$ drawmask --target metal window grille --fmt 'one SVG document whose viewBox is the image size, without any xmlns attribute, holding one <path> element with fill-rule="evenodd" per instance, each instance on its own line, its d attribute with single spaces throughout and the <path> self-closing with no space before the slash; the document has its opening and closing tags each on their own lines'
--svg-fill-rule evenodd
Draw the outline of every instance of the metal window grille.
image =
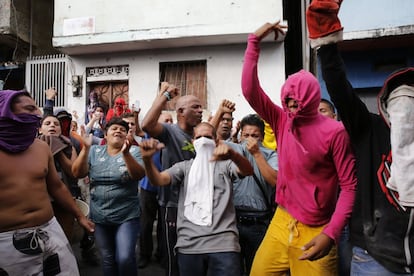
<svg viewBox="0 0 414 276">
<path fill-rule="evenodd" d="M 58 55 L 35 56 L 27 60 L 26 65 L 26 87 L 36 102 L 39 107 L 43 107 L 46 99 L 45 90 L 51 87 L 54 87 L 58 93 L 55 99 L 55 106 L 66 106 L 66 99 L 68 78 L 67 73 L 69 60 L 67 56 L 63 54 L 56 54 Z"/>
<path fill-rule="evenodd" d="M 200 99 L 203 108 L 206 108 L 207 104 L 207 85 L 206 60 L 201 60 L 197 61 L 171 62 L 166 62 L 160 63 L 160 82 L 166 81 L 173 84 L 179 88 L 181 95 L 194 95 Z M 168 104 L 167 109 L 173 110 L 173 104 Z"/>
</svg>

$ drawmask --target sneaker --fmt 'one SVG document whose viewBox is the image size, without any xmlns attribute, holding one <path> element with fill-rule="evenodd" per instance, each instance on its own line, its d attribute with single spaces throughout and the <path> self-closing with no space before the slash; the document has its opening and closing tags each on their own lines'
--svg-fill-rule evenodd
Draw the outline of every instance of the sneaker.
<svg viewBox="0 0 414 276">
<path fill-rule="evenodd" d="M 148 266 L 149 262 L 150 262 L 149 258 L 145 257 L 140 257 L 138 263 L 138 268 L 146 268 L 144 267 Z"/>
</svg>

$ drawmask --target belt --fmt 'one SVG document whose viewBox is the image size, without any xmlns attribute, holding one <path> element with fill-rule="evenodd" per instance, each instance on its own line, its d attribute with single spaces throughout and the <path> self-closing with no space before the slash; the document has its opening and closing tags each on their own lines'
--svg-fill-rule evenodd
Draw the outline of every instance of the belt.
<svg viewBox="0 0 414 276">
<path fill-rule="evenodd" d="M 236 215 L 237 221 L 239 224 L 246 225 L 263 224 L 268 225 L 270 220 L 270 215 L 268 214 L 262 215 L 264 214 L 256 215 L 251 215 L 251 213 L 248 215 L 242 214 L 244 213 L 238 213 L 237 211 Z"/>
<path fill-rule="evenodd" d="M 268 225 L 269 221 L 269 219 L 258 218 L 254 217 L 246 217 L 241 216 L 237 217 L 237 222 L 241 225 Z"/>
</svg>

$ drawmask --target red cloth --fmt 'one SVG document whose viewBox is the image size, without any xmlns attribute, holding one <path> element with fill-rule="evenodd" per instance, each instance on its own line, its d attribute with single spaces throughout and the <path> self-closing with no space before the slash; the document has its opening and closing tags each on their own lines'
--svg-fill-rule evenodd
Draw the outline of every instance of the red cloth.
<svg viewBox="0 0 414 276">
<path fill-rule="evenodd" d="M 115 100 L 114 107 L 108 110 L 106 118 L 106 122 L 109 122 L 110 119 L 115 116 L 118 117 L 125 113 L 130 113 L 131 111 L 128 107 L 127 109 L 127 105 L 124 99 L 122 98 L 118 98 Z"/>
<path fill-rule="evenodd" d="M 308 29 L 309 33 L 309 38 L 314 39 L 323 37 L 333 33 L 339 31 L 343 30 L 338 15 L 339 10 L 342 0 L 313 0 L 309 6 L 306 12 L 306 16 Z"/>
</svg>

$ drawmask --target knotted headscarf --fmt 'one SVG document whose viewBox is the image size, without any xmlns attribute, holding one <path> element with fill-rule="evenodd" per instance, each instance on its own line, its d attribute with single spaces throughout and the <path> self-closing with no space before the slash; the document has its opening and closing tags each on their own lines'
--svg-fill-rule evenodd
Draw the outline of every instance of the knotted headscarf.
<svg viewBox="0 0 414 276">
<path fill-rule="evenodd" d="M 18 114 L 13 114 L 11 106 L 12 100 L 16 97 L 22 95 L 31 96 L 27 91 L 4 90 L 0 92 L 0 149 L 8 152 L 17 153 L 26 150 L 33 142 L 37 135 L 38 129 L 40 126 L 40 116 L 26 113 Z"/>
</svg>

